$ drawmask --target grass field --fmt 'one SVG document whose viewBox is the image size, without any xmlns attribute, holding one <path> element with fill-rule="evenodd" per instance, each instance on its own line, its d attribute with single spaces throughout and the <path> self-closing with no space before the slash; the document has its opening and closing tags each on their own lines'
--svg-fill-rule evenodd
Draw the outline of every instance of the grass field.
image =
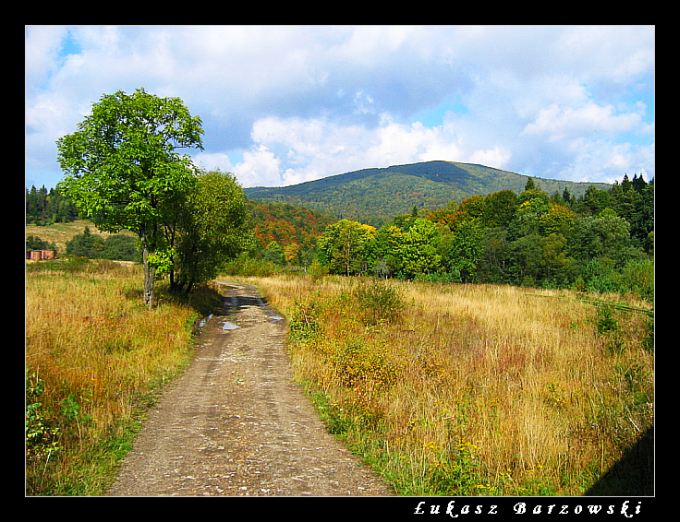
<svg viewBox="0 0 680 522">
<path fill-rule="evenodd" d="M 296 378 L 305 388 L 331 430 L 388 479 L 402 495 L 581 495 L 591 489 L 598 481 L 653 424 L 654 379 L 653 330 L 649 304 L 616 296 L 583 296 L 569 291 L 551 291 L 491 285 L 440 285 L 388 282 L 328 277 L 319 280 L 282 276 L 250 279 L 290 321 L 289 350 Z M 607 494 L 650 494 L 649 487 L 623 481 Z"/>
<path fill-rule="evenodd" d="M 91 233 L 105 238 L 112 234 L 99 231 L 92 222 L 85 220 L 78 220 L 66 223 L 56 223 L 46 226 L 40 226 L 32 224 L 26 224 L 25 231 L 26 236 L 36 236 L 51 243 L 55 243 L 60 254 L 63 254 L 66 250 L 66 243 L 76 235 L 82 234 L 86 226 L 89 227 Z M 130 231 L 121 231 L 120 234 L 133 235 Z"/>
<path fill-rule="evenodd" d="M 591 490 L 653 424 L 654 384 L 653 329 L 649 303 L 628 298 L 488 285 L 441 285 L 335 277 L 276 276 L 250 279 L 288 319 L 290 329 L 288 347 L 296 379 L 303 385 L 330 429 L 406 495 L 579 495 Z M 182 371 L 192 355 L 191 326 L 200 313 L 207 313 L 217 297 L 207 288 L 197 293 L 190 303 L 179 302 L 159 288 L 160 304 L 149 312 L 141 300 L 142 273 L 139 264 L 59 259 L 26 265 L 26 492 L 30 495 L 94 495 L 104 493 L 160 387 Z M 650 494 L 625 480 L 604 494 Z"/>
<path fill-rule="evenodd" d="M 153 401 L 160 386 L 176 375 L 189 361 L 192 353 L 191 330 L 200 308 L 210 306 L 200 298 L 210 299 L 210 293 L 198 294 L 193 304 L 176 302 L 161 291 L 159 306 L 149 312 L 142 301 L 142 270 L 140 265 L 115 263 L 110 261 L 58 260 L 26 264 L 26 391 L 27 419 L 26 492 L 30 495 L 86 495 L 101 494 L 111 480 L 118 461 L 127 452 L 144 411 Z"/>
</svg>

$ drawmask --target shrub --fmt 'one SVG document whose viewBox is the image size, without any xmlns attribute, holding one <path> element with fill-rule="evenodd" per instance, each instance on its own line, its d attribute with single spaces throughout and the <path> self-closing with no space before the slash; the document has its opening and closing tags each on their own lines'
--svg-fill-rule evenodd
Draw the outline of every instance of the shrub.
<svg viewBox="0 0 680 522">
<path fill-rule="evenodd" d="M 223 272 L 228 275 L 238 275 L 245 276 L 266 277 L 282 271 L 277 265 L 270 261 L 254 258 L 245 253 L 243 253 L 233 260 L 228 262 L 223 265 Z"/>
<path fill-rule="evenodd" d="M 292 340 L 301 341 L 305 341 L 313 339 L 320 331 L 319 321 L 319 311 L 317 306 L 313 303 L 297 303 L 297 304 L 289 323 L 289 335 Z"/>
<path fill-rule="evenodd" d="M 370 283 L 360 285 L 355 294 L 364 316 L 364 322 L 373 325 L 383 322 L 391 322 L 398 318 L 404 307 L 402 298 L 398 291 L 391 285 L 374 280 Z"/>
<path fill-rule="evenodd" d="M 40 399 L 44 392 L 44 383 L 36 373 L 26 371 L 26 409 L 25 414 L 26 446 L 27 463 L 38 462 L 47 463 L 52 455 L 57 453 L 61 450 L 60 437 L 60 431 L 49 418 Z"/>
<path fill-rule="evenodd" d="M 624 290 L 636 293 L 644 299 L 653 300 L 654 294 L 654 261 L 650 259 L 636 260 L 630 261 L 624 265 L 622 272 L 622 283 Z"/>
<path fill-rule="evenodd" d="M 462 282 L 461 276 L 459 270 L 453 269 L 449 272 L 441 272 L 426 274 L 417 274 L 414 280 L 418 282 L 441 283 L 445 284 L 458 283 Z"/>
<path fill-rule="evenodd" d="M 26 252 L 33 250 L 57 250 L 55 243 L 45 240 L 37 236 L 30 235 L 26 237 L 25 248 Z"/>
<path fill-rule="evenodd" d="M 599 309 L 598 313 L 597 322 L 597 332 L 601 335 L 618 330 L 618 322 L 614 318 L 612 314 L 611 308 L 608 306 L 604 306 Z"/>
<path fill-rule="evenodd" d="M 355 338 L 347 341 L 338 351 L 333 358 L 336 374 L 340 382 L 346 386 L 353 387 L 363 383 L 370 383 L 378 385 L 388 385 L 393 382 L 396 374 L 396 369 L 391 361 L 380 347 L 372 345 L 360 338 Z"/>
</svg>

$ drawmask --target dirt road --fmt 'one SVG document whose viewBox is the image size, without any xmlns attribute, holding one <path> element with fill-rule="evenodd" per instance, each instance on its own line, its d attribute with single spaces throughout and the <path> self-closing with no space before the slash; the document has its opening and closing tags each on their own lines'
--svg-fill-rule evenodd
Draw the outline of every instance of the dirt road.
<svg viewBox="0 0 680 522">
<path fill-rule="evenodd" d="M 185 373 L 166 390 L 157 406 L 150 414 L 125 461 L 117 481 L 107 494 L 115 496 L 198 496 L 213 495 L 236 496 L 385 496 L 394 494 L 385 484 L 326 431 L 309 401 L 292 381 L 292 375 L 284 345 L 285 321 L 265 304 L 253 286 L 222 283 L 225 309 L 207 320 L 198 338 L 195 358 Z"/>
</svg>

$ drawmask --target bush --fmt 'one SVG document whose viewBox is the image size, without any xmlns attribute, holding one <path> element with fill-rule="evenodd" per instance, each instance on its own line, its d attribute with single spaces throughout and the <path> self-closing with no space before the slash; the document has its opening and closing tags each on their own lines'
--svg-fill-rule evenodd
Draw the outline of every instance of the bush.
<svg viewBox="0 0 680 522">
<path fill-rule="evenodd" d="M 623 267 L 622 274 L 622 285 L 626 291 L 629 291 L 637 294 L 644 299 L 653 300 L 654 296 L 654 261 L 650 259 L 630 261 Z"/>
<path fill-rule="evenodd" d="M 417 282 L 442 283 L 443 284 L 460 283 L 462 280 L 460 272 L 455 269 L 452 270 L 454 271 L 441 273 L 440 272 L 427 274 L 417 274 L 414 280 Z"/>
<path fill-rule="evenodd" d="M 289 335 L 292 340 L 301 341 L 307 341 L 313 339 L 320 331 L 319 320 L 319 311 L 317 306 L 313 303 L 306 304 L 304 303 L 298 303 L 289 323 Z"/>
<path fill-rule="evenodd" d="M 355 387 L 361 384 L 370 383 L 374 385 L 389 385 L 394 382 L 396 375 L 396 370 L 395 366 L 386 354 L 378 347 L 369 344 L 360 338 L 348 340 L 338 351 L 333 358 L 334 365 L 337 377 L 342 384 L 349 387 Z"/>
<path fill-rule="evenodd" d="M 398 318 L 404 307 L 402 298 L 398 291 L 391 285 L 374 280 L 370 283 L 360 285 L 355 294 L 364 316 L 363 318 L 365 323 L 374 325 L 383 322 L 391 322 Z"/>
<path fill-rule="evenodd" d="M 33 250 L 58 250 L 55 244 L 41 238 L 37 236 L 30 235 L 26 237 L 25 248 L 26 252 Z"/>
<path fill-rule="evenodd" d="M 44 383 L 36 373 L 26 371 L 26 405 L 25 416 L 26 456 L 28 464 L 39 462 L 46 464 L 52 455 L 58 453 L 62 448 L 60 442 L 60 430 L 54 424 L 45 410 L 40 399 L 44 392 Z"/>
<path fill-rule="evenodd" d="M 104 259 L 115 260 L 120 260 L 142 262 L 141 250 L 138 238 L 120 234 L 109 236 L 104 242 L 102 251 L 100 253 L 100 257 Z"/>
<path fill-rule="evenodd" d="M 228 262 L 223 265 L 223 272 L 228 275 L 254 276 L 257 277 L 267 277 L 282 271 L 277 265 L 270 261 L 254 258 L 244 253 L 233 260 Z"/>
</svg>

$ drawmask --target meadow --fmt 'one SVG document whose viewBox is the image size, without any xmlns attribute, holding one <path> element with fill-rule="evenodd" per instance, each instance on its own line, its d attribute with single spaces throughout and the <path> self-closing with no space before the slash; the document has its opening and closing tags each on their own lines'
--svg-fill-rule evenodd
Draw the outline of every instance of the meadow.
<svg viewBox="0 0 680 522">
<path fill-rule="evenodd" d="M 297 382 L 303 386 L 331 431 L 384 476 L 402 495 L 580 495 L 589 492 L 653 424 L 654 394 L 653 323 L 650 304 L 631 297 L 490 285 L 446 285 L 336 277 L 313 278 L 281 276 L 249 278 L 289 320 L 289 353 Z M 606 494 L 651 494 L 650 485 L 626 484 L 625 477 Z"/>
<path fill-rule="evenodd" d="M 197 293 L 192 302 L 180 302 L 161 292 L 158 306 L 150 311 L 142 302 L 142 269 L 140 265 L 100 260 L 58 259 L 26 265 L 26 322 L 25 326 L 26 388 L 26 494 L 31 495 L 95 495 L 103 493 L 115 475 L 116 466 L 129 449 L 145 412 L 155 400 L 161 386 L 177 375 L 188 362 L 192 354 L 192 326 L 202 310 L 209 308 L 212 295 L 207 289 Z"/>
<path fill-rule="evenodd" d="M 288 349 L 296 381 L 302 385 L 330 430 L 373 467 L 402 495 L 580 495 L 589 492 L 654 423 L 654 352 L 652 304 L 629 296 L 526 288 L 498 285 L 442 284 L 334 276 L 315 277 L 292 275 L 240 278 L 259 287 L 270 303 L 287 317 L 289 328 Z M 177 300 L 160 284 L 158 306 L 149 311 L 142 302 L 141 265 L 74 258 L 26 264 L 26 492 L 30 495 L 97 495 L 105 492 L 163 384 L 179 374 L 192 358 L 192 325 L 220 299 L 208 286 L 197 291 L 189 302 Z M 623 482 L 605 494 L 650 494 Z"/>
<path fill-rule="evenodd" d="M 44 240 L 55 244 L 60 255 L 66 251 L 66 243 L 76 235 L 83 233 L 87 226 L 93 234 L 106 238 L 113 235 L 109 233 L 100 231 L 91 221 L 81 219 L 69 222 L 61 223 L 54 223 L 48 226 L 43 226 L 32 224 L 26 224 L 25 229 L 26 236 L 37 236 Z M 134 236 L 131 232 L 123 230 L 118 233 L 129 236 Z"/>
</svg>

